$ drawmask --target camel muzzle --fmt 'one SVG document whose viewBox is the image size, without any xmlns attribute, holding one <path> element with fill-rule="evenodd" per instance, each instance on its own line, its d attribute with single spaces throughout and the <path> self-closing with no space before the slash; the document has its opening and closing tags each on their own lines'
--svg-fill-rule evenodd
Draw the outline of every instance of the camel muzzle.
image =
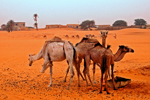
<svg viewBox="0 0 150 100">
<path fill-rule="evenodd" d="M 131 52 L 134 53 L 134 50 L 132 48 Z"/>
<path fill-rule="evenodd" d="M 29 65 L 30 66 L 32 66 L 32 62 L 30 60 Z"/>
</svg>

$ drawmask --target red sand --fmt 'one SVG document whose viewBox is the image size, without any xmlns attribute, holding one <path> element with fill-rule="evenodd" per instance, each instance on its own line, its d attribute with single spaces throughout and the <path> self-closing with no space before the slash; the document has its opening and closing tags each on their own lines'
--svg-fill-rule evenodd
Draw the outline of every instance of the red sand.
<svg viewBox="0 0 150 100">
<path fill-rule="evenodd" d="M 53 62 L 53 85 L 50 89 L 47 86 L 50 80 L 49 75 L 49 68 L 44 74 L 40 73 L 41 68 L 44 60 L 35 61 L 32 66 L 28 66 L 28 55 L 34 53 L 38 53 L 42 47 L 46 39 L 50 39 L 55 35 L 67 40 L 64 36 L 68 34 L 70 37 L 73 35 L 80 35 L 80 39 L 70 38 L 68 40 L 72 42 L 74 45 L 81 40 L 82 37 L 86 34 L 93 34 L 97 36 L 101 33 L 98 31 L 83 31 L 71 29 L 49 29 L 51 30 L 27 31 L 13 31 L 12 33 L 8 33 L 0 30 L 0 78 L 0 99 L 13 100 L 36 100 L 43 99 L 41 100 L 57 99 L 70 100 L 74 99 L 80 100 L 85 99 L 83 100 L 90 99 L 97 100 L 101 99 L 103 100 L 107 99 L 114 100 L 126 99 L 131 100 L 143 99 L 147 100 L 150 99 L 150 29 L 126 29 L 113 31 L 109 31 L 109 35 L 108 35 L 106 44 L 110 44 L 114 54 L 117 50 L 119 45 L 123 44 L 133 48 L 135 52 L 126 54 L 124 58 L 119 62 L 115 62 L 115 77 L 116 75 L 132 79 L 131 80 L 131 83 L 124 87 L 117 90 L 109 89 L 111 93 L 110 95 L 107 95 L 105 91 L 101 94 L 99 93 L 100 85 L 100 71 L 98 67 L 96 67 L 96 79 L 97 83 L 94 87 L 90 86 L 87 87 L 85 81 L 81 80 L 81 88 L 77 87 L 77 76 L 74 77 L 69 91 L 66 89 L 69 82 L 70 73 L 69 73 L 66 84 L 63 81 L 67 67 L 66 61 L 58 62 Z M 92 79 L 92 64 L 90 68 L 91 77 Z M 112 36 L 115 34 L 117 35 L 117 40 Z M 100 37 L 96 37 L 100 42 L 102 41 Z M 42 37 L 45 35 L 48 37 L 46 38 Z M 83 68 L 82 66 L 81 72 Z"/>
</svg>

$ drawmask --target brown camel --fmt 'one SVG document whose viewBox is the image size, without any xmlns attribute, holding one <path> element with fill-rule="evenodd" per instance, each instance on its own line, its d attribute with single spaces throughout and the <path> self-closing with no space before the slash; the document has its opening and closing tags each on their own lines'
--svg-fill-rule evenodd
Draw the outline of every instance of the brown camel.
<svg viewBox="0 0 150 100">
<path fill-rule="evenodd" d="M 80 88 L 80 80 L 79 73 L 81 76 L 83 80 L 83 77 L 81 73 L 80 72 L 80 64 L 82 61 L 82 60 L 84 57 L 85 52 L 90 49 L 94 47 L 95 47 L 96 44 L 100 44 L 98 40 L 97 39 L 87 38 L 88 37 L 92 35 L 90 34 L 91 35 L 86 35 L 86 38 L 83 38 L 80 42 L 76 44 L 75 48 L 77 53 L 77 61 L 76 59 L 77 64 L 77 68 L 75 69 L 77 69 L 78 79 L 78 85 Z M 106 43 L 104 42 L 106 42 L 106 38 L 108 33 L 108 31 L 104 30 L 103 31 L 99 31 L 101 32 L 102 40 L 103 47 L 104 47 Z M 93 78 L 93 82 L 96 83 L 95 78 L 95 63 L 93 63 L 93 74 L 94 72 Z M 66 81 L 67 75 L 67 74 L 69 71 L 69 66 L 67 70 L 66 73 L 67 71 L 64 81 Z"/>
<path fill-rule="evenodd" d="M 76 70 L 77 68 L 78 81 L 78 85 L 80 88 L 80 79 L 79 75 L 81 75 L 80 72 L 80 62 L 81 64 L 83 57 L 84 59 L 84 54 L 87 50 L 92 48 L 95 47 L 96 44 L 100 42 L 96 39 L 86 38 L 84 37 L 80 42 L 76 44 L 75 48 L 77 56 L 76 62 L 77 66 Z M 69 67 L 68 67 L 66 75 L 64 81 L 66 81 L 67 75 L 67 74 L 69 71 Z"/>
<path fill-rule="evenodd" d="M 100 30 L 102 41 L 102 45 L 105 49 L 107 34 L 108 36 L 108 30 L 102 30 L 101 32 Z M 93 61 L 93 83 L 96 83 L 95 78 L 95 63 Z M 109 72 L 109 79 L 110 77 L 110 70 L 108 70 Z"/>
<path fill-rule="evenodd" d="M 77 33 L 76 38 L 78 38 L 79 40 L 79 35 Z"/>
<path fill-rule="evenodd" d="M 105 48 L 100 45 L 97 45 L 97 46 L 91 49 L 87 50 L 87 52 L 85 52 L 84 63 L 85 64 L 84 71 L 83 70 L 84 76 L 87 84 L 88 86 L 88 84 L 87 80 L 86 75 L 88 76 L 89 80 L 93 87 L 93 84 L 90 78 L 89 69 L 90 64 L 90 60 L 94 61 L 93 62 L 93 63 L 97 63 L 101 66 L 99 66 L 101 69 L 101 86 L 100 93 L 102 93 L 102 89 L 103 75 L 105 71 L 105 87 L 108 94 L 109 94 L 109 92 L 107 86 L 107 75 L 109 68 L 110 64 L 111 65 L 112 77 L 114 88 L 115 89 L 116 89 L 114 81 L 113 66 L 114 68 L 114 61 L 120 61 L 124 56 L 127 52 L 134 52 L 134 50 L 128 47 L 123 45 L 119 46 L 119 48 L 117 52 L 115 52 L 117 53 L 113 55 L 112 51 L 108 48 L 110 47 Z"/>
</svg>

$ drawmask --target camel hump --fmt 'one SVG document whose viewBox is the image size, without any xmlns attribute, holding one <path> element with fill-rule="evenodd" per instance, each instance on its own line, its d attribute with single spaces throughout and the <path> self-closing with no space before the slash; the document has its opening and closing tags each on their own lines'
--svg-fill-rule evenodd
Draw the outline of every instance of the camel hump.
<svg viewBox="0 0 150 100">
<path fill-rule="evenodd" d="M 42 53 L 44 53 L 48 43 L 56 42 L 60 42 L 64 43 L 64 39 L 63 41 L 60 37 L 57 36 L 54 36 L 53 38 L 46 41 L 45 42 L 43 48 Z"/>
<path fill-rule="evenodd" d="M 96 39 L 89 38 L 83 37 L 81 41 L 79 42 L 83 42 L 92 43 L 98 43 L 100 42 Z"/>
<path fill-rule="evenodd" d="M 81 41 L 80 42 L 76 44 L 76 46 L 81 43 L 95 43 L 95 44 L 99 43 L 100 44 L 98 40 L 96 39 L 89 38 L 83 37 Z"/>
<path fill-rule="evenodd" d="M 60 37 L 56 36 L 53 37 L 53 38 L 46 41 L 44 42 L 64 42 Z"/>
</svg>

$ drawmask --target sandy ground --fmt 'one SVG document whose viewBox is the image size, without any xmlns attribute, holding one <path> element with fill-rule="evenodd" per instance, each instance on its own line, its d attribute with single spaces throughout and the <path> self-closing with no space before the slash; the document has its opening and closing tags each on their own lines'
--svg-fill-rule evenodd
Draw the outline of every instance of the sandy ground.
<svg viewBox="0 0 150 100">
<path fill-rule="evenodd" d="M 133 48 L 135 52 L 126 54 L 124 58 L 119 62 L 115 62 L 115 76 L 120 76 L 131 79 L 131 83 L 124 87 L 117 90 L 112 90 L 114 89 L 108 88 L 111 93 L 108 96 L 104 90 L 102 94 L 99 93 L 100 87 L 100 71 L 98 67 L 96 67 L 96 80 L 97 82 L 94 87 L 90 86 L 86 86 L 86 82 L 81 79 L 81 88 L 77 87 L 77 76 L 74 77 L 69 91 L 66 89 L 69 82 L 70 72 L 68 76 L 67 82 L 63 82 L 63 81 L 67 67 L 66 61 L 58 62 L 53 62 L 53 86 L 49 88 L 47 87 L 50 81 L 49 74 L 49 70 L 48 68 L 44 74 L 40 73 L 41 67 L 42 69 L 43 60 L 35 61 L 32 66 L 28 66 L 28 55 L 34 53 L 38 53 L 42 47 L 45 40 L 49 39 L 55 36 L 59 36 L 63 39 L 71 41 L 74 45 L 81 40 L 82 37 L 86 34 L 94 34 L 100 42 L 102 41 L 100 37 L 97 36 L 101 33 L 98 31 L 83 31 L 71 29 L 49 29 L 51 30 L 27 31 L 13 31 L 12 33 L 8 33 L 0 30 L 0 100 L 6 99 L 7 100 L 41 100 L 39 99 L 46 100 L 53 99 L 59 100 L 63 99 L 64 100 L 85 100 L 90 99 L 97 100 L 101 99 L 102 100 L 108 99 L 113 100 L 120 100 L 124 99 L 133 100 L 139 100 L 143 99 L 146 100 L 150 99 L 150 29 L 125 29 L 121 30 L 109 31 L 107 39 L 107 44 L 111 45 L 111 48 L 114 54 L 118 49 L 119 45 L 125 45 Z M 80 37 L 79 39 L 70 37 L 74 35 L 77 35 L 77 33 Z M 90 74 L 92 79 L 92 64 L 90 70 Z M 69 39 L 63 36 L 65 35 L 70 35 Z M 112 36 L 115 34 L 118 35 L 116 39 Z M 81 66 L 82 66 L 81 71 L 83 70 L 83 62 Z M 48 37 L 43 37 L 45 35 Z"/>
</svg>

